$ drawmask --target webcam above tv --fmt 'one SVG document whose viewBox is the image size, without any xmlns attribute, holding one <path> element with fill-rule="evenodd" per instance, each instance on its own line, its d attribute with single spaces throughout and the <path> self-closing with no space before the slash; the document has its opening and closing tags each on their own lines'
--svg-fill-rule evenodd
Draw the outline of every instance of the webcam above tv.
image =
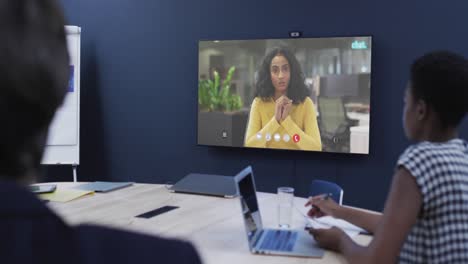
<svg viewBox="0 0 468 264">
<path fill-rule="evenodd" d="M 369 154 L 370 93 L 372 40 L 370 36 L 351 37 L 270 39 L 248 40 L 219 40 L 199 41 L 198 121 L 198 145 L 276 149 Z"/>
</svg>

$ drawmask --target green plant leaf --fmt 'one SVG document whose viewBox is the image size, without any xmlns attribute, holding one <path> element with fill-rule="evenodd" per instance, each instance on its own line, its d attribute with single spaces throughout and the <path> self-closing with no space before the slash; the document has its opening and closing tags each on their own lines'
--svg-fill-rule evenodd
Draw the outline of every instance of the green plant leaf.
<svg viewBox="0 0 468 264">
<path fill-rule="evenodd" d="M 214 82 L 213 91 L 216 91 L 216 95 L 217 97 L 219 92 L 218 89 L 219 91 L 220 80 L 220 76 L 218 72 L 216 71 L 214 71 Z"/>
<path fill-rule="evenodd" d="M 235 66 L 232 66 L 228 71 L 228 73 L 226 77 L 225 82 L 229 87 L 230 85 L 230 83 L 232 79 L 232 77 L 236 69 Z"/>
<path fill-rule="evenodd" d="M 243 105 L 241 97 L 237 94 L 231 94 L 230 88 L 233 75 L 236 69 L 234 66 L 230 67 L 226 76 L 225 80 L 221 81 L 219 73 L 216 71 L 213 72 L 213 80 L 199 80 L 199 89 L 198 93 L 199 97 L 199 104 L 202 109 L 207 109 L 210 111 L 232 111 L 239 110 Z"/>
<path fill-rule="evenodd" d="M 200 106 L 201 109 L 205 110 L 209 108 L 209 96 L 208 91 L 209 93 L 209 87 L 208 80 L 200 80 L 199 83 L 198 98 L 198 102 Z"/>
</svg>

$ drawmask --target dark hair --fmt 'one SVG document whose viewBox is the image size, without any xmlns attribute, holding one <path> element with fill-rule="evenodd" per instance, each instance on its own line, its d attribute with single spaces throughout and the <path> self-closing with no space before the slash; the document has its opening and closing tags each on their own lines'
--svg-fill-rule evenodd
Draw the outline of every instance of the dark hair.
<svg viewBox="0 0 468 264">
<path fill-rule="evenodd" d="M 28 172 L 39 167 L 47 136 L 47 130 L 56 110 L 61 104 L 66 93 L 66 89 L 69 76 L 69 60 L 64 26 L 65 21 L 60 8 L 55 0 L 12 0 L 0 2 L 0 33 L 2 37 L 0 44 L 0 175 L 5 179 L 18 179 Z"/>
<path fill-rule="evenodd" d="M 427 54 L 419 58 L 412 64 L 410 81 L 412 94 L 415 99 L 422 99 L 437 113 L 443 126 L 448 127 L 457 127 L 468 111 L 468 61 L 463 57 L 450 51 L 436 51 Z"/>
<path fill-rule="evenodd" d="M 306 97 L 309 96 L 309 91 L 305 84 L 305 79 L 299 63 L 293 53 L 287 47 L 276 47 L 266 54 L 260 66 L 258 73 L 258 78 L 256 84 L 256 89 L 255 96 L 263 99 L 261 100 L 270 100 L 274 96 L 275 90 L 271 80 L 270 69 L 271 63 L 274 57 L 278 55 L 283 55 L 288 60 L 290 67 L 290 79 L 287 91 L 287 96 L 296 104 L 303 102 Z"/>
</svg>

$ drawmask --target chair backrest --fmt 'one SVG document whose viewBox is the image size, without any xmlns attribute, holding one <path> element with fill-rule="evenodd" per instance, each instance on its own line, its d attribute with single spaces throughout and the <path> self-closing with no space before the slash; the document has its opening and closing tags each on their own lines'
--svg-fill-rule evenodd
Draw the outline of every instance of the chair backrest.
<svg viewBox="0 0 468 264">
<path fill-rule="evenodd" d="M 336 202 L 341 205 L 342 203 L 344 191 L 343 190 L 340 186 L 332 182 L 325 181 L 321 180 L 313 180 L 310 187 L 310 196 L 316 196 L 318 195 L 331 193 L 331 198 Z"/>
<path fill-rule="evenodd" d="M 318 96 L 318 107 L 319 115 L 321 122 L 321 129 L 323 129 L 327 132 L 334 133 L 338 128 L 341 124 L 346 123 L 346 114 L 343 102 L 341 97 L 328 97 Z"/>
</svg>

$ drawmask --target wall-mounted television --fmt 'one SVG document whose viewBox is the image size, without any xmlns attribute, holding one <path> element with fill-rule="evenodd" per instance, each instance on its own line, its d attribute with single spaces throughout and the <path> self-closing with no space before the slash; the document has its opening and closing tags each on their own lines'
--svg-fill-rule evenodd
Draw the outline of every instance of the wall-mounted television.
<svg viewBox="0 0 468 264">
<path fill-rule="evenodd" d="M 198 132 L 197 141 L 198 145 L 258 148 L 369 154 L 370 105 L 372 40 L 370 36 L 350 37 L 241 40 L 199 40 L 198 111 Z"/>
</svg>

